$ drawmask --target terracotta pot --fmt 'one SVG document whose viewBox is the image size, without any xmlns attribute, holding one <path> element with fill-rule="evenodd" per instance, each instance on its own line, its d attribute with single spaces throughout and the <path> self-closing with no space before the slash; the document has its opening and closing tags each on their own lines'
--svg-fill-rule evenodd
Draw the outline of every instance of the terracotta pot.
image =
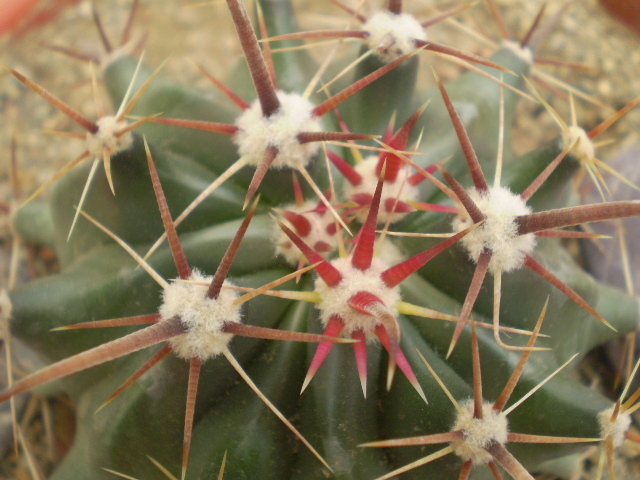
<svg viewBox="0 0 640 480">
<path fill-rule="evenodd" d="M 47 23 L 57 16 L 63 9 L 79 2 L 79 0 L 52 0 L 48 1 L 36 0 L 0 0 L 0 37 L 6 34 L 10 34 L 16 37 L 21 36 Z"/>
<path fill-rule="evenodd" d="M 640 34 L 640 0 L 600 0 L 601 4 L 613 15 L 632 29 L 635 33 Z"/>
</svg>

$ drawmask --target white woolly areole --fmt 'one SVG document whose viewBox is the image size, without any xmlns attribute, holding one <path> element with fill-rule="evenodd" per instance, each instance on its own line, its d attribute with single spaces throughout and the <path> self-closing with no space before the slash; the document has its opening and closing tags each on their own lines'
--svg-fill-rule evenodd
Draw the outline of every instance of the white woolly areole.
<svg viewBox="0 0 640 480">
<path fill-rule="evenodd" d="M 520 42 L 512 40 L 506 39 L 502 41 L 502 47 L 507 49 L 513 52 L 517 56 L 529 65 L 533 65 L 534 59 L 533 50 L 529 46 L 523 47 L 521 46 Z"/>
<path fill-rule="evenodd" d="M 236 125 L 240 130 L 233 138 L 237 146 L 240 155 L 247 159 L 249 163 L 256 166 L 262 162 L 265 150 L 271 146 L 278 148 L 278 153 L 272 164 L 272 168 L 294 168 L 300 165 L 305 166 L 319 152 L 320 146 L 319 142 L 300 143 L 297 136 L 301 133 L 323 131 L 320 119 L 314 116 L 312 112 L 314 105 L 306 99 L 297 94 L 278 91 L 277 96 L 280 102 L 280 108 L 269 117 L 264 116 L 258 99 L 237 118 Z"/>
<path fill-rule="evenodd" d="M 316 201 L 310 200 L 299 206 L 294 204 L 281 207 L 284 210 L 290 211 L 304 216 L 310 222 L 311 226 L 310 232 L 305 236 L 301 236 L 302 240 L 313 249 L 318 242 L 324 242 L 330 246 L 333 251 L 337 246 L 338 238 L 336 233 L 331 234 L 326 230 L 336 222 L 335 218 L 331 213 L 327 211 L 322 214 L 316 211 L 317 205 Z M 295 246 L 281 228 L 274 223 L 272 239 L 276 255 L 281 255 L 291 265 L 296 267 L 302 259 L 306 258 L 302 252 Z M 296 229 L 285 219 L 282 220 L 287 226 L 297 233 Z"/>
<path fill-rule="evenodd" d="M 331 264 L 342 274 L 342 280 L 336 287 L 328 287 L 320 277 L 315 281 L 315 291 L 321 296 L 321 302 L 315 306 L 320 310 L 320 318 L 325 328 L 331 316 L 336 315 L 342 319 L 345 325 L 344 333 L 348 335 L 358 330 L 362 330 L 368 339 L 374 339 L 374 331 L 378 323 L 375 317 L 363 314 L 350 307 L 348 303 L 353 296 L 360 292 L 368 292 L 378 297 L 390 311 L 392 315 L 397 316 L 396 305 L 401 299 L 399 286 L 388 288 L 381 279 L 381 274 L 389 267 L 378 259 L 374 259 L 370 268 L 365 271 L 361 271 L 351 265 L 351 257 L 333 260 Z"/>
<path fill-rule="evenodd" d="M 483 404 L 482 411 L 483 419 L 474 418 L 474 401 L 468 401 L 461 405 L 463 411 L 459 414 L 452 431 L 462 430 L 464 438 L 451 442 L 455 454 L 459 456 L 463 461 L 471 461 L 474 466 L 484 465 L 493 460 L 492 455 L 485 450 L 495 443 L 504 445 L 508 439 L 508 421 L 504 412 L 495 412 L 492 404 L 488 402 Z"/>
<path fill-rule="evenodd" d="M 118 136 L 117 133 L 128 126 L 127 122 L 123 120 L 118 121 L 116 117 L 110 115 L 102 117 L 95 122 L 98 127 L 97 133 L 87 133 L 86 138 L 86 147 L 92 156 L 96 158 L 102 159 L 104 149 L 108 152 L 110 156 L 118 153 L 127 149 L 132 145 L 133 139 L 131 132 Z"/>
<path fill-rule="evenodd" d="M 397 198 L 404 202 L 409 202 L 418 200 L 419 196 L 419 189 L 406 181 L 410 175 L 410 171 L 406 168 L 401 168 L 395 181 L 391 182 L 385 181 L 383 185 L 381 200 L 378 216 L 378 225 L 383 225 L 391 218 L 391 223 L 397 222 L 406 216 L 406 213 L 397 213 L 389 214 L 386 209 L 386 201 L 389 199 L 395 200 Z M 354 195 L 363 194 L 367 194 L 372 196 L 375 191 L 379 177 L 376 169 L 378 162 L 378 156 L 370 156 L 363 161 L 357 164 L 354 168 L 362 177 L 362 182 L 358 185 L 354 186 L 349 182 L 345 182 L 344 187 L 344 193 L 345 197 L 351 199 Z M 369 211 L 366 207 L 355 212 L 355 216 L 361 223 L 365 221 Z"/>
<path fill-rule="evenodd" d="M 580 162 L 593 163 L 595 156 L 595 147 L 592 141 L 588 136 L 587 132 L 583 128 L 576 126 L 571 126 L 563 130 L 562 134 L 563 144 L 563 149 L 567 148 L 570 145 L 575 142 L 571 152 Z"/>
<path fill-rule="evenodd" d="M 387 265 L 396 265 L 404 261 L 408 258 L 395 244 L 389 236 L 382 237 L 384 238 L 379 237 L 375 245 L 375 255 L 380 261 Z"/>
<path fill-rule="evenodd" d="M 612 439 L 614 448 L 620 447 L 623 443 L 625 439 L 625 435 L 631 425 L 631 416 L 627 413 L 623 412 L 619 412 L 616 419 L 613 422 L 611 419 L 615 406 L 611 406 L 611 407 L 603 411 L 598 414 L 598 420 L 600 428 L 600 436 L 605 439 L 610 438 Z"/>
<path fill-rule="evenodd" d="M 0 289 L 0 339 L 2 339 L 9 335 L 9 321 L 11 317 L 12 311 L 12 304 L 6 289 Z"/>
<path fill-rule="evenodd" d="M 233 335 L 222 332 L 225 323 L 237 323 L 241 322 L 240 308 L 233 303 L 239 294 L 229 289 L 222 289 L 217 299 L 206 298 L 208 286 L 189 284 L 178 281 L 171 284 L 163 293 L 163 303 L 159 310 L 162 320 L 167 320 L 175 316 L 179 316 L 182 323 L 187 329 L 186 333 L 172 338 L 169 342 L 176 355 L 184 359 L 198 358 L 204 360 L 214 357 L 226 350 Z M 188 280 L 203 282 L 210 282 L 212 277 L 203 275 L 195 269 Z M 225 280 L 226 286 L 231 284 Z"/>
<path fill-rule="evenodd" d="M 518 228 L 516 220 L 518 216 L 530 214 L 532 211 L 520 196 L 503 187 L 490 188 L 481 194 L 473 188 L 467 191 L 471 198 L 485 217 L 484 223 L 464 237 L 461 242 L 472 260 L 476 263 L 483 250 L 489 250 L 492 255 L 489 268 L 492 273 L 497 271 L 508 272 L 521 267 L 525 260 L 525 256 L 533 251 L 536 241 L 534 233 L 518 235 Z M 459 232 L 469 227 L 474 223 L 464 210 L 453 219 L 453 227 Z"/>
<path fill-rule="evenodd" d="M 369 48 L 376 54 L 381 61 L 389 63 L 415 50 L 415 40 L 427 40 L 427 36 L 426 32 L 416 18 L 408 14 L 395 14 L 388 11 L 378 11 L 363 24 L 362 29 L 368 33 L 367 43 Z"/>
</svg>

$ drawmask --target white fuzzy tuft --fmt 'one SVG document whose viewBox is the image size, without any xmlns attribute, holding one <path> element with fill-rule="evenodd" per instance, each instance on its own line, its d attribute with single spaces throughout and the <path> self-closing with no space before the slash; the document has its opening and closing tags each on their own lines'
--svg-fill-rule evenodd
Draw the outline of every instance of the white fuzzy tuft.
<svg viewBox="0 0 640 480">
<path fill-rule="evenodd" d="M 371 17 L 363 24 L 362 29 L 369 34 L 367 41 L 369 47 L 378 57 L 382 62 L 389 63 L 415 50 L 415 40 L 427 40 L 427 35 L 424 29 L 418 21 L 412 15 L 406 14 L 395 14 L 388 11 L 379 11 Z"/>
<path fill-rule="evenodd" d="M 571 151 L 571 154 L 575 156 L 580 162 L 591 164 L 593 163 L 595 156 L 595 147 L 592 141 L 588 136 L 587 132 L 583 128 L 576 126 L 571 126 L 562 131 L 563 145 L 563 149 L 568 147 L 571 143 L 576 142 Z"/>
<path fill-rule="evenodd" d="M 523 47 L 521 46 L 520 42 L 506 39 L 502 41 L 502 47 L 511 51 L 517 56 L 529 65 L 533 65 L 534 59 L 533 50 L 529 46 Z"/>
<path fill-rule="evenodd" d="M 518 235 L 516 218 L 521 215 L 527 215 L 532 211 L 520 197 L 504 187 L 497 187 L 480 194 L 474 188 L 468 191 L 469 195 L 485 217 L 484 223 L 462 239 L 461 243 L 468 252 L 471 259 L 476 263 L 482 251 L 487 250 L 492 253 L 489 268 L 491 272 L 501 271 L 508 272 L 521 267 L 525 260 L 525 256 L 533 251 L 536 240 L 534 234 Z M 473 222 L 465 211 L 454 218 L 453 225 L 458 232 L 470 227 Z"/>
<path fill-rule="evenodd" d="M 301 236 L 302 240 L 313 249 L 316 249 L 318 242 L 323 242 L 330 246 L 332 251 L 337 247 L 338 239 L 337 233 L 329 233 L 329 230 L 337 232 L 333 227 L 336 222 L 335 218 L 329 211 L 321 212 L 316 211 L 317 205 L 317 201 L 310 200 L 299 206 L 294 204 L 281 207 L 282 209 L 303 215 L 311 224 L 311 231 L 305 236 Z M 281 228 L 275 223 L 273 229 L 272 241 L 276 255 L 281 255 L 292 266 L 297 267 L 300 261 L 306 258 L 302 252 L 295 246 Z M 290 228 L 295 231 L 292 225 L 285 219 L 282 221 Z"/>
<path fill-rule="evenodd" d="M 374 330 L 378 323 L 374 317 L 360 313 L 349 306 L 348 301 L 356 294 L 360 292 L 368 292 L 378 297 L 394 316 L 397 315 L 396 304 L 401 301 L 399 287 L 388 288 L 381 279 L 381 275 L 388 267 L 379 260 L 374 259 L 370 268 L 365 271 L 361 271 L 351 265 L 351 257 L 335 260 L 330 263 L 342 274 L 342 281 L 335 287 L 328 287 L 321 278 L 316 279 L 315 291 L 321 296 L 322 301 L 316 306 L 320 311 L 320 319 L 325 327 L 331 316 L 338 315 L 345 323 L 344 333 L 348 335 L 357 330 L 362 330 L 368 338 L 373 338 Z"/>
<path fill-rule="evenodd" d="M 0 289 L 0 340 L 8 337 L 10 333 L 9 330 L 9 321 L 11 317 L 12 313 L 12 304 L 6 289 Z"/>
<path fill-rule="evenodd" d="M 222 332 L 225 323 L 237 323 L 241 321 L 240 308 L 232 303 L 238 297 L 237 293 L 229 289 L 222 289 L 217 299 L 210 299 L 206 297 L 208 286 L 188 284 L 179 281 L 171 284 L 163 293 L 163 303 L 159 310 L 162 320 L 167 320 L 175 316 L 179 316 L 183 324 L 187 328 L 187 332 L 170 340 L 171 346 L 176 355 L 184 359 L 191 359 L 196 357 L 204 360 L 214 357 L 226 350 L 233 335 Z M 201 282 L 210 282 L 212 277 L 203 275 L 199 272 L 194 270 L 189 280 Z M 229 281 L 224 283 L 229 286 Z"/>
<path fill-rule="evenodd" d="M 631 425 L 631 416 L 627 413 L 619 412 L 616 419 L 612 422 L 611 418 L 615 407 L 614 405 L 598 414 L 598 420 L 600 427 L 600 435 L 603 439 L 612 438 L 614 449 L 619 447 L 624 443 L 626 433 L 629 429 Z"/>
<path fill-rule="evenodd" d="M 281 104 L 279 109 L 267 118 L 263 114 L 258 99 L 237 118 L 236 125 L 241 130 L 233 137 L 240 155 L 248 160 L 250 164 L 257 166 L 263 159 L 266 149 L 271 146 L 278 148 L 278 154 L 272 164 L 272 168 L 295 168 L 299 165 L 306 166 L 319 151 L 320 147 L 320 142 L 300 143 L 297 136 L 301 133 L 312 132 L 319 132 L 323 131 L 321 121 L 311 113 L 314 107 L 308 100 L 297 94 L 278 91 L 277 95 Z"/>
<path fill-rule="evenodd" d="M 388 235 L 384 237 L 379 237 L 375 246 L 375 254 L 377 259 L 387 265 L 396 265 L 404 261 L 408 258 L 393 241 Z"/>
<path fill-rule="evenodd" d="M 385 208 L 385 204 L 388 199 L 394 200 L 397 198 L 405 202 L 409 202 L 417 200 L 419 196 L 419 190 L 405 181 L 411 175 L 407 168 L 402 168 L 394 182 L 384 182 L 381 198 L 381 203 L 378 215 L 378 225 L 384 225 L 391 216 L 391 223 L 397 222 L 406 216 L 406 213 L 395 213 L 390 215 Z M 375 191 L 378 180 L 378 175 L 375 170 L 379 160 L 377 156 L 372 156 L 359 163 L 354 168 L 361 175 L 363 180 L 359 185 L 355 186 L 348 182 L 345 182 L 344 189 L 344 194 L 346 198 L 352 198 L 352 196 L 359 194 L 367 194 L 372 196 Z M 369 208 L 364 208 L 357 211 L 355 216 L 360 222 L 364 222 L 369 212 Z"/>
<path fill-rule="evenodd" d="M 462 405 L 463 412 L 459 413 L 455 424 L 451 430 L 455 431 L 459 430 L 463 431 L 464 438 L 452 442 L 454 453 L 465 461 L 471 461 L 474 466 L 484 465 L 493 459 L 492 455 L 485 449 L 496 443 L 504 445 L 508 439 L 508 421 L 505 414 L 494 410 L 491 403 L 484 403 L 482 409 L 483 419 L 478 419 L 473 417 L 474 401 L 468 401 Z"/>
<path fill-rule="evenodd" d="M 110 156 L 117 154 L 127 149 L 132 145 L 133 139 L 131 131 L 119 136 L 115 134 L 128 126 L 127 122 L 123 120 L 118 121 L 116 117 L 111 115 L 102 117 L 96 121 L 99 130 L 95 133 L 87 133 L 86 140 L 86 147 L 92 156 L 99 159 L 103 159 L 103 151 L 106 150 Z"/>
</svg>

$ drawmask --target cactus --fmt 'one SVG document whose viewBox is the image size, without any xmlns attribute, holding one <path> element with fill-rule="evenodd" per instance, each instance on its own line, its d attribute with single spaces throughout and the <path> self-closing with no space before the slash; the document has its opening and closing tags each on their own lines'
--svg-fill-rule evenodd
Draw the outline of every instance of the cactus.
<svg viewBox="0 0 640 480">
<path fill-rule="evenodd" d="M 28 202 L 16 213 L 15 224 L 22 237 L 54 246 L 62 271 L 10 290 L 10 334 L 28 343 L 52 365 L 19 380 L 0 394 L 0 402 L 51 380 L 49 391 L 66 392 L 77 404 L 78 432 L 72 449 L 50 478 L 57 480 L 114 478 L 114 472 L 137 478 L 165 478 L 148 456 L 184 479 L 217 478 L 225 457 L 224 478 L 435 478 L 500 478 L 529 479 L 545 461 L 602 443 L 603 466 L 623 440 L 640 440 L 629 428 L 628 414 L 637 398 L 611 400 L 577 381 L 570 372 L 592 347 L 638 329 L 640 302 L 591 278 L 561 245 L 562 237 L 591 239 L 598 236 L 564 227 L 640 214 L 639 201 L 577 205 L 573 177 L 582 168 L 603 168 L 589 142 L 638 103 L 634 101 L 588 134 L 561 121 L 559 137 L 520 157 L 512 156 L 510 129 L 519 101 L 546 100 L 525 80 L 531 72 L 535 31 L 543 12 L 520 44 L 509 40 L 488 59 L 428 39 L 423 28 L 467 9 L 461 6 L 420 24 L 393 0 L 368 18 L 335 1 L 363 25 L 361 30 L 300 32 L 290 0 L 261 0 L 256 3 L 255 30 L 272 41 L 258 43 L 242 0 L 227 0 L 246 59 L 222 82 L 198 66 L 227 99 L 190 87 L 144 64 L 127 49 L 101 63 L 102 81 L 119 113 L 93 123 L 14 69 L 11 73 L 89 131 L 87 150 L 53 181 L 48 202 Z M 324 79 L 333 95 L 311 94 L 319 64 L 300 45 L 302 39 L 334 36 L 362 41 L 361 51 L 328 62 Z M 419 63 L 429 61 L 430 49 L 471 68 L 447 83 L 418 73 Z M 33 232 L 33 218 L 45 218 L 53 228 Z M 114 145 L 99 134 L 109 128 L 110 137 L 127 139 Z M 345 72 L 353 54 L 366 57 Z M 520 403 L 507 407 L 510 398 L 527 398 Z"/>
</svg>

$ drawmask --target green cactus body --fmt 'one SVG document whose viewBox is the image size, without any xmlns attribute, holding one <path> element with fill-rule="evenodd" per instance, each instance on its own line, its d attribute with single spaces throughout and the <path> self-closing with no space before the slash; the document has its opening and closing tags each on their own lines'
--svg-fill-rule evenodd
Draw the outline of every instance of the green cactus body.
<svg viewBox="0 0 640 480">
<path fill-rule="evenodd" d="M 425 356 L 459 403 L 473 396 L 471 329 L 467 325 L 453 354 L 445 360 L 455 323 L 400 313 L 401 346 L 427 397 L 426 405 L 404 375 L 397 374 L 389 392 L 385 387 L 387 359 L 378 342 L 369 344 L 367 397 L 363 398 L 351 345 L 336 345 L 301 397 L 300 388 L 317 346 L 242 338 L 233 340 L 230 349 L 261 389 L 301 431 L 332 467 L 335 479 L 374 479 L 437 450 L 430 446 L 382 449 L 360 448 L 360 444 L 386 439 L 448 432 L 457 414 L 418 354 Z M 61 273 L 12 290 L 12 332 L 50 361 L 56 361 L 134 331 L 135 327 L 49 332 L 53 329 L 88 321 L 156 313 L 161 300 L 158 287 L 130 256 L 93 225 L 81 218 L 70 242 L 65 240 L 89 166 L 74 171 L 59 182 L 48 205 L 34 204 L 18 213 L 17 225 L 29 225 L 32 217 L 55 227 L 23 236 L 54 245 L 63 268 Z M 115 478 L 104 467 L 138 478 L 165 478 L 145 456 L 152 456 L 173 473 L 180 472 L 188 363 L 171 355 L 100 412 L 93 413 L 125 379 L 158 350 L 154 347 L 60 380 L 54 388 L 71 396 L 78 406 L 78 432 L 73 449 L 51 477 L 56 480 Z M 230 136 L 148 122 L 136 130 L 133 146 L 111 159 L 116 195 L 111 194 L 105 174 L 99 169 L 83 209 L 143 254 L 163 232 L 141 135 L 149 142 L 173 218 L 239 158 Z M 516 400 L 575 354 L 582 358 L 594 345 L 638 329 L 640 302 L 594 280 L 573 261 L 558 239 L 539 239 L 533 255 L 617 328 L 609 329 L 556 288 L 524 268 L 504 275 L 499 323 L 504 327 L 533 330 L 546 299 L 549 309 L 538 344 L 550 351 L 534 352 L 513 396 Z M 331 475 L 220 358 L 203 365 L 187 479 L 217 478 L 222 456 L 228 451 L 226 479 L 321 479 Z M 443 100 L 431 82 L 418 75 L 418 64 L 429 60 L 421 52 L 338 107 L 352 132 L 382 135 L 395 110 L 400 125 L 427 101 L 432 101 L 413 128 L 412 141 L 425 131 L 415 163 L 423 168 L 452 155 L 444 167 L 467 188 L 472 180 Z M 599 438 L 598 414 L 613 403 L 572 378 L 569 372 L 578 365 L 576 359 L 508 417 L 510 430 L 530 434 Z M 256 167 L 245 167 L 215 190 L 177 229 L 190 264 L 207 274 L 216 270 L 244 215 L 242 204 Z M 268 172 L 258 191 L 262 200 L 233 264 L 230 277 L 236 285 L 256 288 L 294 270 L 283 258 L 274 256 L 274 224 L 267 211 L 296 202 L 289 169 Z M 493 178 L 497 157 L 500 85 L 477 73 L 467 72 L 446 86 L 489 180 Z M 401 284 L 402 301 L 450 315 L 459 315 L 475 266 L 460 245 L 454 245 Z M 240 112 L 220 95 L 200 91 L 158 75 L 132 113 L 233 124 Z M 245 324 L 320 334 L 317 309 L 305 302 L 260 295 L 242 308 Z M 564 148 L 557 140 L 517 159 L 511 155 L 511 136 L 506 128 L 503 184 L 519 195 Z M 478 329 L 485 399 L 493 401 L 505 384 L 522 354 L 498 347 L 490 331 Z M 573 206 L 571 180 L 580 163 L 568 155 L 528 203 L 536 211 Z M 293 50 L 274 57 L 281 90 L 302 92 L 318 67 L 308 54 Z M 541 445 L 533 443 L 507 447 L 532 472 L 544 461 L 584 448 L 584 444 Z M 413 233 L 451 233 L 450 214 L 414 211 L 391 229 Z M 298 26 L 289 1 L 259 1 L 270 36 L 298 31 Z M 137 61 L 122 55 L 104 69 L 104 81 L 114 104 L 121 102 Z M 457 479 L 463 461 L 452 455 L 404 474 L 401 478 Z M 517 74 L 503 74 L 504 82 L 520 90 L 531 65 L 507 47 L 493 54 L 492 60 Z M 148 263 L 168 280 L 177 274 L 166 244 L 151 256 Z M 406 259 L 443 240 L 405 237 L 394 241 Z M 475 306 L 472 320 L 490 323 L 493 311 L 491 288 L 482 289 Z M 426 180 L 419 186 L 419 200 L 454 207 L 454 202 Z M 229 82 L 249 103 L 250 81 L 244 62 L 230 75 Z M 330 186 L 322 154 L 307 167 L 322 191 Z M 505 124 L 514 123 L 519 96 L 505 89 Z M 309 272 L 298 283 L 291 281 L 279 289 L 309 292 L 315 288 Z M 382 63 L 370 58 L 355 69 L 354 81 L 375 71 Z M 333 166 L 330 172 L 339 195 L 345 178 Z M 528 335 L 506 334 L 511 345 L 525 346 Z M 331 112 L 321 119 L 327 131 L 337 128 L 336 117 Z M 474 469 L 473 478 L 492 478 L 488 467 Z M 326 146 L 351 162 L 348 147 Z M 136 83 L 140 85 L 153 71 L 143 66 Z M 304 195 L 318 205 L 316 195 L 305 186 Z M 500 75 L 488 67 L 479 67 L 498 79 Z M 315 94 L 310 99 L 318 105 L 324 99 Z M 349 225 L 355 235 L 361 227 L 354 222 Z"/>
</svg>

